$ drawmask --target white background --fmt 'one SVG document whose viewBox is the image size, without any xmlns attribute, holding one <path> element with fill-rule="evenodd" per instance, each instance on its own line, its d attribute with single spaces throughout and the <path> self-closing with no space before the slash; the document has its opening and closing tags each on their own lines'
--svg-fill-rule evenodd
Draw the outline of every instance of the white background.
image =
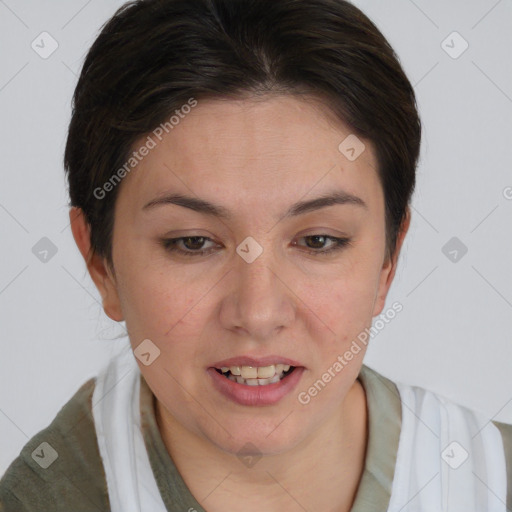
<svg viewBox="0 0 512 512">
<path fill-rule="evenodd" d="M 512 135 L 512 2 L 508 0 L 448 1 L 406 0 L 360 0 L 355 2 L 378 26 L 395 49 L 416 91 L 424 130 L 411 228 L 404 244 L 395 281 L 388 297 L 388 307 L 396 300 L 403 304 L 403 311 L 372 339 L 365 363 L 391 379 L 425 387 L 486 414 L 489 418 L 512 423 L 512 203 L 512 188 Z M 111 340 L 123 332 L 123 326 L 111 321 L 102 311 L 100 297 L 88 275 L 68 225 L 67 191 L 62 162 L 71 98 L 83 58 L 101 26 L 123 2 L 111 0 L 0 0 L 0 246 L 0 476 L 30 437 L 46 426 L 82 383 L 91 378 L 126 339 Z M 51 34 L 60 46 L 48 59 L 42 59 L 30 46 L 43 30 Z M 467 50 L 455 60 L 446 53 L 441 44 L 455 30 L 470 44 Z M 455 264 L 442 253 L 443 246 L 455 235 L 468 247 L 468 252 Z M 58 251 L 47 263 L 40 262 L 31 249 L 42 237 L 49 237 Z M 445 42 L 458 52 L 463 41 L 452 37 Z"/>
</svg>

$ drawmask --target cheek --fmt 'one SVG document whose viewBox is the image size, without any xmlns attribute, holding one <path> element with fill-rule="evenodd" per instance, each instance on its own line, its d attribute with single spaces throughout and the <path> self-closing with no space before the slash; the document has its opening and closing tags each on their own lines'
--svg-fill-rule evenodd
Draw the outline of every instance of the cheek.
<svg viewBox="0 0 512 512">
<path fill-rule="evenodd" d="M 201 298 L 205 289 L 197 285 L 181 283 L 170 274 L 165 276 L 160 273 L 148 272 L 143 276 L 132 275 L 128 287 L 122 287 L 126 310 L 125 320 L 133 350 L 144 340 L 148 339 L 158 347 L 159 357 L 149 366 L 139 366 L 145 378 L 160 399 L 167 393 L 175 394 L 175 400 L 181 386 L 171 376 L 179 377 L 179 383 L 187 389 L 194 389 L 195 384 L 193 377 L 196 369 L 200 369 L 201 353 L 202 347 L 193 341 L 200 339 L 203 326 L 200 316 L 205 314 Z M 199 368 L 193 368 L 196 361 Z M 188 362 L 185 367 L 183 361 Z"/>
<path fill-rule="evenodd" d="M 118 292 L 126 323 L 130 333 L 136 333 L 137 337 L 160 337 L 172 328 L 193 304 L 196 293 L 194 284 L 187 280 L 183 273 L 171 267 L 165 259 L 165 254 L 154 240 L 148 240 L 146 236 L 135 236 L 126 226 L 121 226 L 118 233 L 120 248 L 117 252 L 116 267 L 116 273 L 118 277 Z"/>
<path fill-rule="evenodd" d="M 304 302 L 311 308 L 309 315 L 315 314 L 318 318 L 316 325 L 324 326 L 316 334 L 317 339 L 331 345 L 333 349 L 326 351 L 338 350 L 350 344 L 363 331 L 371 324 L 374 303 L 377 295 L 379 282 L 380 258 L 376 258 L 377 252 L 354 250 L 350 257 L 338 269 L 331 272 L 329 278 L 325 278 L 319 281 L 310 281 L 304 282 L 303 292 L 307 298 Z"/>
<path fill-rule="evenodd" d="M 139 282 L 139 286 L 131 286 L 127 296 L 129 303 L 129 312 L 126 316 L 127 323 L 130 321 L 154 336 L 162 339 L 168 336 L 172 337 L 175 332 L 182 331 L 185 325 L 195 325 L 188 320 L 198 315 L 201 309 L 200 299 L 204 292 L 204 287 L 191 283 L 185 284 L 169 275 L 164 277 L 157 275 L 152 278 L 148 276 L 143 280 Z M 133 284 L 137 284 L 134 280 Z"/>
<path fill-rule="evenodd" d="M 376 285 L 373 279 L 369 279 L 368 274 L 359 279 L 356 273 L 350 276 L 332 281 L 328 291 L 320 289 L 316 291 L 317 297 L 311 299 L 316 302 L 315 310 L 319 312 L 319 317 L 323 324 L 329 327 L 329 338 L 332 342 L 333 337 L 337 345 L 347 343 L 371 322 L 373 308 L 376 292 Z"/>
</svg>

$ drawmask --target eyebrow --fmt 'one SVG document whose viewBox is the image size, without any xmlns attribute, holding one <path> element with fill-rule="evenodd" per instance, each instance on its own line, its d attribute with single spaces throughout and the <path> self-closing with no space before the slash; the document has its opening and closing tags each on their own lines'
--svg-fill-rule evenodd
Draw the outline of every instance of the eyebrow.
<svg viewBox="0 0 512 512">
<path fill-rule="evenodd" d="M 192 210 L 199 213 L 222 219 L 228 220 L 232 218 L 231 212 L 224 207 L 202 199 L 181 194 L 167 194 L 156 198 L 147 203 L 142 209 L 146 211 L 150 210 L 158 206 L 169 205 L 178 205 Z M 310 200 L 302 201 L 293 204 L 284 214 L 281 218 L 293 217 L 335 205 L 355 205 L 368 209 L 367 204 L 359 197 L 342 190 L 336 190 L 332 192 Z"/>
</svg>

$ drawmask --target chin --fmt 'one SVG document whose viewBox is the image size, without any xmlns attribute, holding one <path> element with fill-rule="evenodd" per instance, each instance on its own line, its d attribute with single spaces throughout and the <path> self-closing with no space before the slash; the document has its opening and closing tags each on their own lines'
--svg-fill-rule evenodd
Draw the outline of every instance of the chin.
<svg viewBox="0 0 512 512">
<path fill-rule="evenodd" d="M 241 420 L 219 420 L 219 422 L 226 430 L 222 428 L 211 430 L 211 422 L 206 426 L 207 430 L 203 430 L 203 434 L 208 441 L 224 451 L 238 456 L 251 455 L 255 456 L 274 455 L 291 450 L 299 444 L 308 435 L 304 429 L 308 427 L 303 423 L 297 425 L 296 418 L 292 420 L 293 415 L 288 412 L 272 419 L 264 419 L 245 418 Z M 283 420 L 289 414 L 289 419 Z"/>
</svg>

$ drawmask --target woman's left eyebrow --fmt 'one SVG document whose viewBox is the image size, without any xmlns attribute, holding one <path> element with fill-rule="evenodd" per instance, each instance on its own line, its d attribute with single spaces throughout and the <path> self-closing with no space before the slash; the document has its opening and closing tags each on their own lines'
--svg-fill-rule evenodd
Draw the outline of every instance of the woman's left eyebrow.
<svg viewBox="0 0 512 512">
<path fill-rule="evenodd" d="M 231 212 L 223 206 L 212 203 L 203 199 L 182 194 L 166 194 L 151 200 L 142 208 L 145 212 L 158 206 L 169 205 L 175 205 L 187 208 L 199 213 L 216 217 L 221 219 L 230 220 L 233 216 Z M 335 205 L 355 205 L 368 209 L 367 204 L 359 197 L 342 190 L 336 190 L 313 199 L 298 202 L 289 207 L 287 211 L 280 218 L 293 217 Z"/>
</svg>

